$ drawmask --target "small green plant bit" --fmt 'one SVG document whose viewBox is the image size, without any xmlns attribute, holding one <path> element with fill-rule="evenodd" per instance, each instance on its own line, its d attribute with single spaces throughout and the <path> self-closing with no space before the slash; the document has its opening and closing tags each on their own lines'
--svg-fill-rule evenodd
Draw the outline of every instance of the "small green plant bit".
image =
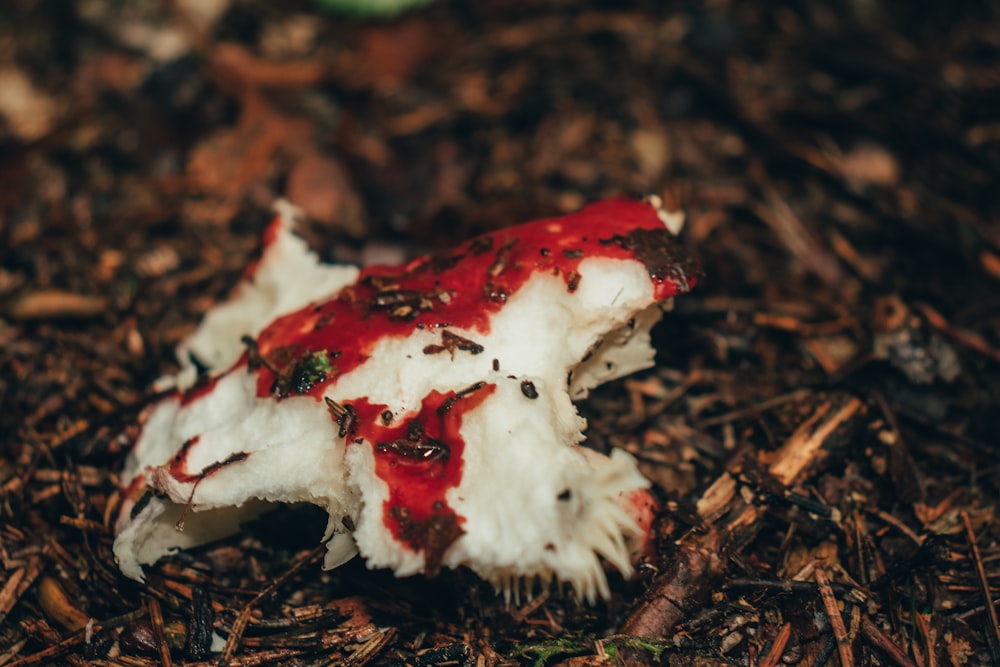
<svg viewBox="0 0 1000 667">
<path fill-rule="evenodd" d="M 676 648 L 676 642 L 669 640 L 658 641 L 646 638 L 623 635 L 619 635 L 607 638 L 602 641 L 605 652 L 613 661 L 620 651 L 646 653 L 651 663 L 660 663 L 663 654 L 667 649 Z"/>
<path fill-rule="evenodd" d="M 315 0 L 318 5 L 330 10 L 355 15 L 361 17 L 391 17 L 408 10 L 418 8 L 428 4 L 432 0 Z"/>
<path fill-rule="evenodd" d="M 578 639 L 563 638 L 543 642 L 521 645 L 511 653 L 511 657 L 534 658 L 533 667 L 544 667 L 551 658 L 558 656 L 575 656 L 582 655 L 593 651 L 593 642 L 582 638 Z"/>
</svg>

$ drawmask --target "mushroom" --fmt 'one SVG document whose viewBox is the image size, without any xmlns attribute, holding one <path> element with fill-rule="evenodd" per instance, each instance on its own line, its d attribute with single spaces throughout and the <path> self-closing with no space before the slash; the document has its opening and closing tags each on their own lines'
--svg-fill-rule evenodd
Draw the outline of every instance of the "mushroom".
<svg viewBox="0 0 1000 667">
<path fill-rule="evenodd" d="M 284 204 L 266 233 L 264 253 L 227 302 L 214 308 L 178 351 L 181 367 L 172 393 L 152 409 L 122 474 L 127 487 L 113 547 L 122 572 L 141 581 L 142 568 L 175 549 L 192 547 L 229 534 L 276 503 L 312 503 L 328 511 L 326 568 L 336 567 L 360 552 L 369 567 L 392 569 L 399 577 L 467 565 L 509 598 L 525 581 L 565 581 L 590 603 L 610 593 L 602 560 L 626 576 L 633 572 L 630 557 L 649 529 L 652 496 L 631 455 L 617 449 L 607 456 L 581 446 L 585 424 L 572 403 L 597 385 L 653 365 L 649 331 L 674 296 L 691 288 L 698 272 L 665 223 L 677 221 L 652 203 L 616 200 L 593 204 L 574 214 L 502 229 L 470 240 L 447 253 L 421 257 L 401 266 L 346 267 L 321 264 L 292 230 L 294 210 Z"/>
</svg>

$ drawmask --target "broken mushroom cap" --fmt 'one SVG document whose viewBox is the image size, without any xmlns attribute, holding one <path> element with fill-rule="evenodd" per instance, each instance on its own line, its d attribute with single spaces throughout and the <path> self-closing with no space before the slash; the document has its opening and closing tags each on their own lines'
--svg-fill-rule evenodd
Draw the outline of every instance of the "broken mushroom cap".
<svg viewBox="0 0 1000 667">
<path fill-rule="evenodd" d="M 648 485 L 629 454 L 615 450 L 609 457 L 579 446 L 585 424 L 572 403 L 599 384 L 653 364 L 648 332 L 672 297 L 691 288 L 698 272 L 663 221 L 677 222 L 650 204 L 617 200 L 592 205 L 574 214 L 504 229 L 469 240 L 448 253 L 419 258 L 403 266 L 356 269 L 322 265 L 291 232 L 291 211 L 286 207 L 269 230 L 262 258 L 228 302 L 214 309 L 180 351 L 185 367 L 175 379 L 177 391 L 153 409 L 125 468 L 126 500 L 119 519 L 115 553 L 124 574 L 141 580 L 143 568 L 171 550 L 190 547 L 230 533 L 274 503 L 313 503 L 329 512 L 327 567 L 336 567 L 359 551 L 370 567 L 388 567 L 400 576 L 466 565 L 510 597 L 526 581 L 566 581 L 587 601 L 610 594 L 602 560 L 626 575 L 631 572 L 630 555 L 648 527 Z M 192 357 L 210 370 L 195 380 Z"/>
</svg>

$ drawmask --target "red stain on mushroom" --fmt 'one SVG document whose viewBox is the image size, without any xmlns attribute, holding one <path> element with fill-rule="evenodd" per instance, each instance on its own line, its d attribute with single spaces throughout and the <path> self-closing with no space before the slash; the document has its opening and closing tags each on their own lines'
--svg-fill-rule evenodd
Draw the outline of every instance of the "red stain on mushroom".
<svg viewBox="0 0 1000 667">
<path fill-rule="evenodd" d="M 463 416 L 477 407 L 493 393 L 496 387 L 492 384 L 481 384 L 463 392 L 432 392 L 423 399 L 419 411 L 394 425 L 385 426 L 382 416 L 389 406 L 369 403 L 364 397 L 347 402 L 353 408 L 355 416 L 347 437 L 357 444 L 367 443 L 375 448 L 375 472 L 388 486 L 389 496 L 384 505 L 384 523 L 397 540 L 415 550 L 425 552 L 429 575 L 438 572 L 444 551 L 463 533 L 461 526 L 466 521 L 449 506 L 447 495 L 462 479 L 465 444 L 460 432 Z"/>
<path fill-rule="evenodd" d="M 246 460 L 250 454 L 243 452 L 236 452 L 222 460 L 214 462 L 197 472 L 191 472 L 188 468 L 188 461 L 190 453 L 200 440 L 200 436 L 196 435 L 185 441 L 180 449 L 171 460 L 167 467 L 167 471 L 177 482 L 184 483 L 194 482 L 196 488 L 198 483 L 206 477 L 220 470 L 229 465 Z"/>
<path fill-rule="evenodd" d="M 589 258 L 637 259 L 646 265 L 654 286 L 654 300 L 661 301 L 688 290 L 697 278 L 697 266 L 678 255 L 677 243 L 650 205 L 616 200 L 592 205 L 575 214 L 507 228 L 469 240 L 447 254 L 422 257 L 400 267 L 375 266 L 364 269 L 356 283 L 325 302 L 311 305 L 276 320 L 262 331 L 256 341 L 259 354 L 266 361 L 278 352 L 296 359 L 320 350 L 336 355 L 335 370 L 305 392 L 319 400 L 327 384 L 368 360 L 376 344 L 387 337 L 407 338 L 414 330 L 454 327 L 489 334 L 491 317 L 537 272 L 562 277 L 571 293 L 580 286 L 579 264 Z M 271 396 L 278 368 L 272 363 L 258 366 L 258 396 Z"/>
<path fill-rule="evenodd" d="M 244 280 L 252 279 L 257 270 L 261 258 L 280 236 L 283 226 L 282 221 L 280 216 L 273 219 L 266 227 L 262 236 L 261 242 L 255 258 L 250 261 L 244 270 L 243 275 Z"/>
<path fill-rule="evenodd" d="M 196 435 L 186 440 L 170 462 L 168 468 L 170 475 L 181 483 L 195 481 L 199 478 L 197 474 L 192 474 L 187 471 L 187 462 L 188 456 L 192 448 L 198 443 L 200 436 Z"/>
<path fill-rule="evenodd" d="M 653 528 L 659 505 L 654 495 L 647 488 L 633 490 L 626 495 L 622 503 L 629 515 L 636 523 L 639 529 L 638 537 L 633 545 L 633 561 L 643 558 L 652 558 L 656 553 Z"/>
</svg>

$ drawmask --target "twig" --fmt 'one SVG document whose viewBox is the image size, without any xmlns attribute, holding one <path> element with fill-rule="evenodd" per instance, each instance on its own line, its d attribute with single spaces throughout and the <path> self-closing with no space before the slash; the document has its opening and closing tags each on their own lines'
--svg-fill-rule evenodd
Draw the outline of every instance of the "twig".
<svg viewBox="0 0 1000 667">
<path fill-rule="evenodd" d="M 347 658 L 330 664 L 331 666 L 335 664 L 341 667 L 360 667 L 365 664 L 379 653 L 394 639 L 396 633 L 396 629 L 390 627 L 375 634 L 369 639 L 354 653 Z"/>
<path fill-rule="evenodd" d="M 27 589 L 33 584 L 42 571 L 40 560 L 36 557 L 31 559 L 27 565 L 15 571 L 0 590 L 0 624 Z"/>
<path fill-rule="evenodd" d="M 982 594 L 984 599 L 990 626 L 987 636 L 994 661 L 998 659 L 1000 652 L 1000 621 L 990 593 L 989 581 L 983 563 L 975 534 L 967 512 L 962 510 L 961 515 L 965 528 Z"/>
<path fill-rule="evenodd" d="M 786 403 L 804 398 L 810 391 L 805 389 L 800 389 L 795 391 L 780 395 L 743 408 L 738 409 L 700 421 L 700 427 L 706 428 L 753 416 L 782 405 Z"/>
<path fill-rule="evenodd" d="M 13 574 L 8 578 L 0 592 L 0 622 L 6 616 L 16 603 L 20 597 L 17 591 L 25 577 L 27 571 L 27 567 L 21 567 L 13 572 Z"/>
<path fill-rule="evenodd" d="M 29 637 L 24 636 L 14 641 L 13 641 L 7 649 L 0 653 L 0 666 L 5 665 L 15 656 L 18 655 L 24 646 L 29 641 Z"/>
<path fill-rule="evenodd" d="M 956 615 L 955 618 L 965 621 L 972 617 L 986 612 L 986 604 L 972 607 Z M 1000 598 L 993 598 L 992 605 L 1000 605 Z"/>
<path fill-rule="evenodd" d="M 926 615 L 916 612 L 914 615 L 919 632 L 924 645 L 925 661 L 926 667 L 938 667 L 938 662 L 935 650 L 934 641 Z"/>
<path fill-rule="evenodd" d="M 763 312 L 753 314 L 753 321 L 755 325 L 796 333 L 804 337 L 823 336 L 841 332 L 857 323 L 856 317 L 844 316 L 835 320 L 822 322 L 804 322 L 793 316 L 781 315 Z"/>
<path fill-rule="evenodd" d="M 723 588 L 724 591 L 737 590 L 761 590 L 781 594 L 791 594 L 796 593 L 812 595 L 819 589 L 815 582 L 789 579 L 773 580 L 735 578 L 728 581 Z M 831 588 L 836 592 L 846 593 L 851 589 L 841 584 L 831 583 Z"/>
<path fill-rule="evenodd" d="M 888 638 L 867 616 L 863 616 L 861 624 L 861 632 L 870 643 L 877 648 L 893 661 L 898 667 L 917 667 L 916 663 L 907 656 L 904 651 Z"/>
<path fill-rule="evenodd" d="M 921 311 L 930 326 L 952 339 L 961 345 L 993 360 L 1000 363 L 1000 350 L 991 345 L 987 340 L 978 334 L 955 326 L 948 322 L 946 318 L 931 306 L 925 303 L 919 302 L 914 306 Z"/>
<path fill-rule="evenodd" d="M 832 590 L 822 567 L 817 563 L 814 572 L 814 576 L 818 585 L 821 598 L 832 630 L 836 640 L 841 663 L 841 667 L 852 667 L 854 663 L 850 639 L 843 621 L 837 600 Z"/>
<path fill-rule="evenodd" d="M 91 532 L 99 536 L 105 536 L 113 534 L 111 528 L 96 521 L 84 518 L 77 518 L 64 515 L 60 517 L 60 524 L 70 526 L 84 532 Z"/>
<path fill-rule="evenodd" d="M 521 608 L 512 609 L 510 613 L 515 622 L 519 623 L 523 622 L 548 601 L 549 597 L 548 591 L 543 590 L 543 592 L 534 598 Z"/>
<path fill-rule="evenodd" d="M 752 205 L 753 212 L 773 230 L 788 252 L 808 270 L 829 286 L 843 283 L 843 268 L 838 258 L 819 243 L 813 233 L 794 212 L 792 208 L 765 179 L 762 168 L 757 168 L 758 175 L 765 202 Z"/>
<path fill-rule="evenodd" d="M 760 667 L 776 667 L 781 658 L 785 648 L 791 636 L 791 622 L 786 622 L 781 629 L 775 638 L 770 651 L 760 664 Z"/>
<path fill-rule="evenodd" d="M 907 447 L 894 412 L 882 392 L 876 389 L 873 394 L 885 419 L 891 429 L 893 438 L 889 448 L 890 457 L 890 475 L 899 498 L 905 502 L 912 503 L 923 499 L 924 495 L 917 468 Z"/>
<path fill-rule="evenodd" d="M 894 527 L 910 539 L 919 546 L 923 545 L 927 539 L 927 535 L 919 535 L 908 526 L 896 517 L 883 510 L 869 511 L 869 513 L 877 517 L 883 521 Z"/>
<path fill-rule="evenodd" d="M 803 422 L 776 453 L 769 471 L 778 481 L 787 486 L 791 486 L 813 461 L 827 441 L 837 428 L 846 424 L 864 410 L 860 400 L 852 398 L 839 405 L 835 405 L 832 399 L 821 405 L 811 417 Z"/>
<path fill-rule="evenodd" d="M 163 618 L 161 608 L 157 599 L 151 597 L 147 599 L 147 607 L 149 611 L 151 628 L 158 648 L 161 667 L 172 667 L 172 662 L 170 654 L 170 649 L 166 641 Z"/>
</svg>

